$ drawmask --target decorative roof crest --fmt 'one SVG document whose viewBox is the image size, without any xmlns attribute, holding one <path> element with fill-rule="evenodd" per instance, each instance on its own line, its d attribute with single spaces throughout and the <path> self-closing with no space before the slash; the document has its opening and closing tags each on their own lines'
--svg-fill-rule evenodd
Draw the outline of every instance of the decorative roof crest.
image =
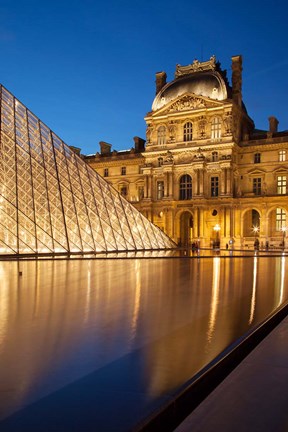
<svg viewBox="0 0 288 432">
<path fill-rule="evenodd" d="M 216 68 L 216 57 L 213 55 L 210 59 L 210 60 L 203 62 L 199 62 L 199 60 L 195 59 L 192 64 L 190 64 L 186 66 L 182 66 L 178 64 L 176 66 L 175 78 L 178 78 L 182 76 L 197 72 L 204 71 L 215 70 Z"/>
</svg>

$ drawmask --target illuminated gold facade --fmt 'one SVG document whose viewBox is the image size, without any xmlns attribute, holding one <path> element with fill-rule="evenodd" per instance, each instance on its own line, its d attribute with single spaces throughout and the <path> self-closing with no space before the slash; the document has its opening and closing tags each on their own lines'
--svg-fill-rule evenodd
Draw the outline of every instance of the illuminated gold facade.
<svg viewBox="0 0 288 432">
<path fill-rule="evenodd" d="M 18 100 L 2 86 L 0 86 L 1 113 L 0 118 L 1 131 L 0 144 L 0 254 L 56 254 L 112 252 L 145 250 L 170 248 L 175 246 L 165 234 L 148 220 L 92 169 L 66 144 Z"/>
<path fill-rule="evenodd" d="M 163 230 L 178 244 L 187 245 L 197 242 L 202 247 L 218 246 L 220 241 L 221 247 L 253 247 L 254 243 L 264 248 L 282 247 L 285 243 L 288 205 L 287 200 L 288 132 L 278 132 L 278 120 L 274 117 L 269 117 L 269 131 L 256 130 L 242 100 L 242 56 L 233 56 L 232 61 L 232 86 L 228 81 L 226 75 L 214 57 L 205 62 L 195 61 L 187 66 L 177 65 L 174 81 L 166 83 L 166 72 L 156 73 L 156 95 L 151 110 L 146 116 L 146 147 L 141 139 L 135 138 L 135 146 L 132 150 L 124 152 L 111 151 L 111 145 L 101 142 L 101 153 L 84 157 L 92 167 L 103 176 L 140 211 Z"/>
</svg>

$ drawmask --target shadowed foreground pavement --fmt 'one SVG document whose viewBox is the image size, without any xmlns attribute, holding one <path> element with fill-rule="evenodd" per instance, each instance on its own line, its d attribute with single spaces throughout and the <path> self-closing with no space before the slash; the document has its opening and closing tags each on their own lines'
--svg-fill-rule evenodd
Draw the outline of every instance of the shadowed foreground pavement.
<svg viewBox="0 0 288 432">
<path fill-rule="evenodd" d="M 180 425 L 174 432 L 208 432 L 213 431 L 230 432 L 288 432 L 288 348 L 288 317 L 286 317 L 245 359 Z"/>
</svg>

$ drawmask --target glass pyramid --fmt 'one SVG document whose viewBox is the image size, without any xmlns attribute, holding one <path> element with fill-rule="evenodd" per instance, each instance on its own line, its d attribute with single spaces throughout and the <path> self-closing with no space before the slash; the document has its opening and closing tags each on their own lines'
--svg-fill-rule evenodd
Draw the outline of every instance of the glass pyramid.
<svg viewBox="0 0 288 432">
<path fill-rule="evenodd" d="M 131 251 L 172 248 L 176 245 L 159 228 L 155 226 L 140 213 L 76 154 L 53 132 L 7 90 L 0 85 L 1 112 L 0 119 L 1 132 L 0 141 L 0 254 L 36 254 L 75 253 Z"/>
</svg>

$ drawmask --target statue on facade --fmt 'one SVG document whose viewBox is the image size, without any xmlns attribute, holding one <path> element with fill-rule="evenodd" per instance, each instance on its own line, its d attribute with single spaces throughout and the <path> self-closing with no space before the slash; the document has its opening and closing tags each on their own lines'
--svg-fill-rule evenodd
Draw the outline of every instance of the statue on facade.
<svg viewBox="0 0 288 432">
<path fill-rule="evenodd" d="M 166 164 L 172 163 L 174 162 L 174 158 L 172 153 L 170 152 L 172 151 L 167 151 L 167 154 L 164 160 L 164 163 L 168 163 Z"/>
</svg>

